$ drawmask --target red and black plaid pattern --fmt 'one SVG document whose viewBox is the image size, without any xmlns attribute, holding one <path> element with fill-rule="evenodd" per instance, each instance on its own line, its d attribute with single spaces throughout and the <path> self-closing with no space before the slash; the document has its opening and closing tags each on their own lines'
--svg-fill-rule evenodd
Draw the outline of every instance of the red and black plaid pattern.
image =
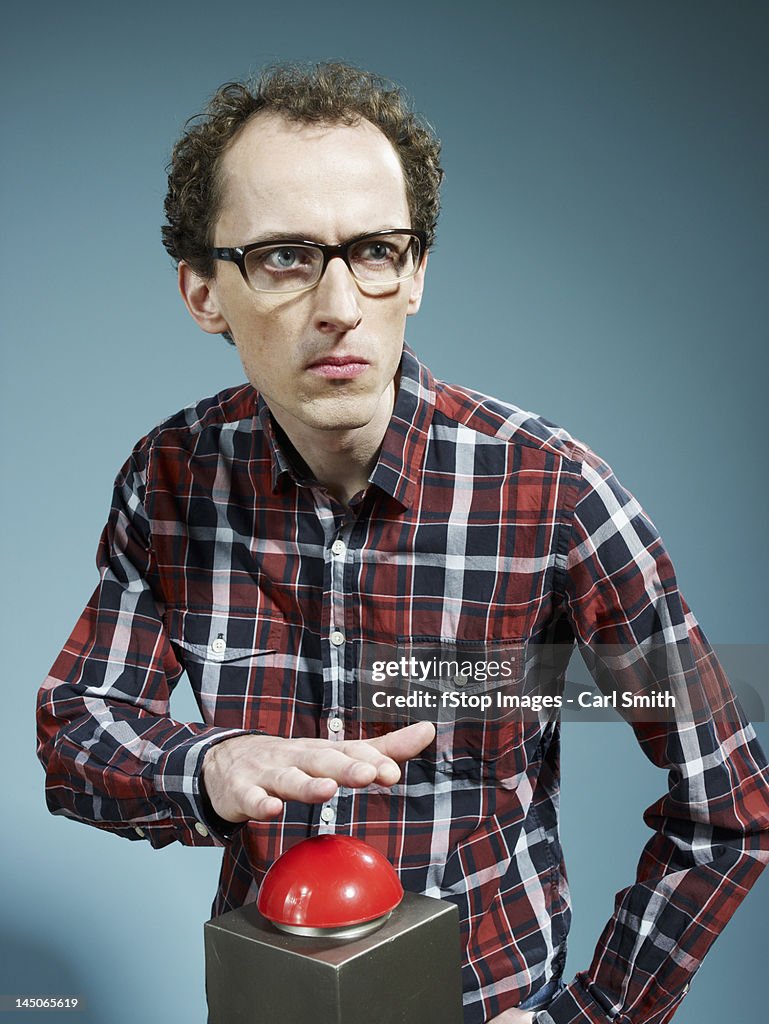
<svg viewBox="0 0 769 1024">
<path fill-rule="evenodd" d="M 397 787 L 344 790 L 324 808 L 290 803 L 278 823 L 249 823 L 228 833 L 207 813 L 198 773 L 208 746 L 243 731 L 337 739 L 371 734 L 356 714 L 359 659 L 363 643 L 497 646 L 525 650 L 552 640 L 575 642 L 588 657 L 593 644 L 643 645 L 651 639 L 672 645 L 724 704 L 733 701 L 729 686 L 677 588 L 673 571 L 656 531 L 637 503 L 592 452 L 540 417 L 435 379 L 406 347 L 395 410 L 368 488 L 345 510 L 289 459 L 262 400 L 249 385 L 232 388 L 162 423 L 138 444 L 116 481 L 112 511 L 99 548 L 100 583 L 40 692 L 39 745 L 51 810 L 160 847 L 172 842 L 225 845 L 216 914 L 253 900 L 264 871 L 287 846 L 320 831 L 351 833 L 379 848 L 395 865 L 406 888 L 456 902 L 462 922 L 466 1022 L 477 1024 L 517 1004 L 562 970 L 571 910 L 558 833 L 559 715 L 501 728 L 442 729 L 434 746 L 408 764 Z M 635 723 L 636 736 L 650 759 L 670 774 L 670 792 L 645 813 L 654 835 L 643 851 L 635 882 L 620 894 L 591 964 L 552 1004 L 542 1021 L 660 1023 L 669 1020 L 707 949 L 769 857 L 769 775 L 753 731 L 734 708 L 732 714 L 691 722 Z M 200 725 L 169 718 L 170 693 L 185 671 L 200 705 Z"/>
</svg>

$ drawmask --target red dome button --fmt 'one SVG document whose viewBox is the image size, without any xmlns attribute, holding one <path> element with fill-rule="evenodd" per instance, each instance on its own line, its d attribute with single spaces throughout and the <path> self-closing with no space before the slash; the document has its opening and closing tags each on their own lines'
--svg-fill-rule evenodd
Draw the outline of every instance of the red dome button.
<svg viewBox="0 0 769 1024">
<path fill-rule="evenodd" d="M 361 840 L 341 835 L 322 835 L 303 841 L 286 851 L 269 869 L 259 890 L 257 905 L 259 912 L 280 929 L 300 935 L 334 935 L 347 938 L 359 937 L 381 926 L 403 897 L 403 889 L 397 874 L 389 861 L 376 850 Z"/>
</svg>

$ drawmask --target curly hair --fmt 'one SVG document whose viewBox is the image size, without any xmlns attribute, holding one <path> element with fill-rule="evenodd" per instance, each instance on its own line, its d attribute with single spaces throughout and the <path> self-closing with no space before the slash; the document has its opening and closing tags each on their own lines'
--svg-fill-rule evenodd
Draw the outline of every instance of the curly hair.
<svg viewBox="0 0 769 1024">
<path fill-rule="evenodd" d="M 363 118 L 378 128 L 393 145 L 402 165 L 413 228 L 426 232 L 428 247 L 433 245 L 440 204 L 438 195 L 443 174 L 439 161 L 441 144 L 432 128 L 412 111 L 402 90 L 385 79 L 342 62 L 326 62 L 308 66 L 282 64 L 266 69 L 256 81 L 226 83 L 217 90 L 203 113 L 188 120 L 183 134 L 174 147 L 168 170 L 168 189 L 164 206 L 167 222 L 162 228 L 162 242 L 176 264 L 182 259 L 204 278 L 213 276 L 214 263 L 209 253 L 222 198 L 220 175 L 221 158 L 249 120 L 259 112 L 270 111 L 296 123 L 354 125 Z"/>
</svg>

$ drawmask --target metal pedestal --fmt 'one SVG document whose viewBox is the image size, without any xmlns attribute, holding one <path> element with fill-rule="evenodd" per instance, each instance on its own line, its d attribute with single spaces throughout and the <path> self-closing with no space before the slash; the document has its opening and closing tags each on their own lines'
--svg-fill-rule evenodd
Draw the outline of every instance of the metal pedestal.
<svg viewBox="0 0 769 1024">
<path fill-rule="evenodd" d="M 210 1024 L 426 1024 L 462 1024 L 458 912 L 453 904 L 408 892 L 387 921 L 374 933 L 349 941 L 325 937 L 301 937 L 280 932 L 260 915 L 254 903 L 223 915 L 205 924 L 206 978 Z"/>
</svg>

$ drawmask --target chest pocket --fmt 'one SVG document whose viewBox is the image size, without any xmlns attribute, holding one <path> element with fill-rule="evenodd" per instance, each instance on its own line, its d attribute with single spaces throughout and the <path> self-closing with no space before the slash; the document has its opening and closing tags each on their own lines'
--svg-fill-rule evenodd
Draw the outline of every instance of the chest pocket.
<svg viewBox="0 0 769 1024">
<path fill-rule="evenodd" d="M 166 630 L 179 660 L 184 667 L 205 723 L 232 728 L 258 729 L 271 732 L 280 728 L 284 681 L 281 669 L 285 624 L 280 618 L 262 614 L 251 615 L 171 609 L 166 612 Z"/>
<path fill-rule="evenodd" d="M 503 784 L 518 776 L 525 766 L 524 756 L 526 728 L 532 729 L 530 718 L 520 707 L 519 699 L 525 690 L 526 641 L 521 638 L 483 642 L 420 636 L 398 638 L 398 661 L 417 671 L 406 684 L 410 692 L 421 692 L 430 709 L 428 716 L 436 725 L 436 741 L 420 756 L 439 772 L 482 782 Z"/>
</svg>

